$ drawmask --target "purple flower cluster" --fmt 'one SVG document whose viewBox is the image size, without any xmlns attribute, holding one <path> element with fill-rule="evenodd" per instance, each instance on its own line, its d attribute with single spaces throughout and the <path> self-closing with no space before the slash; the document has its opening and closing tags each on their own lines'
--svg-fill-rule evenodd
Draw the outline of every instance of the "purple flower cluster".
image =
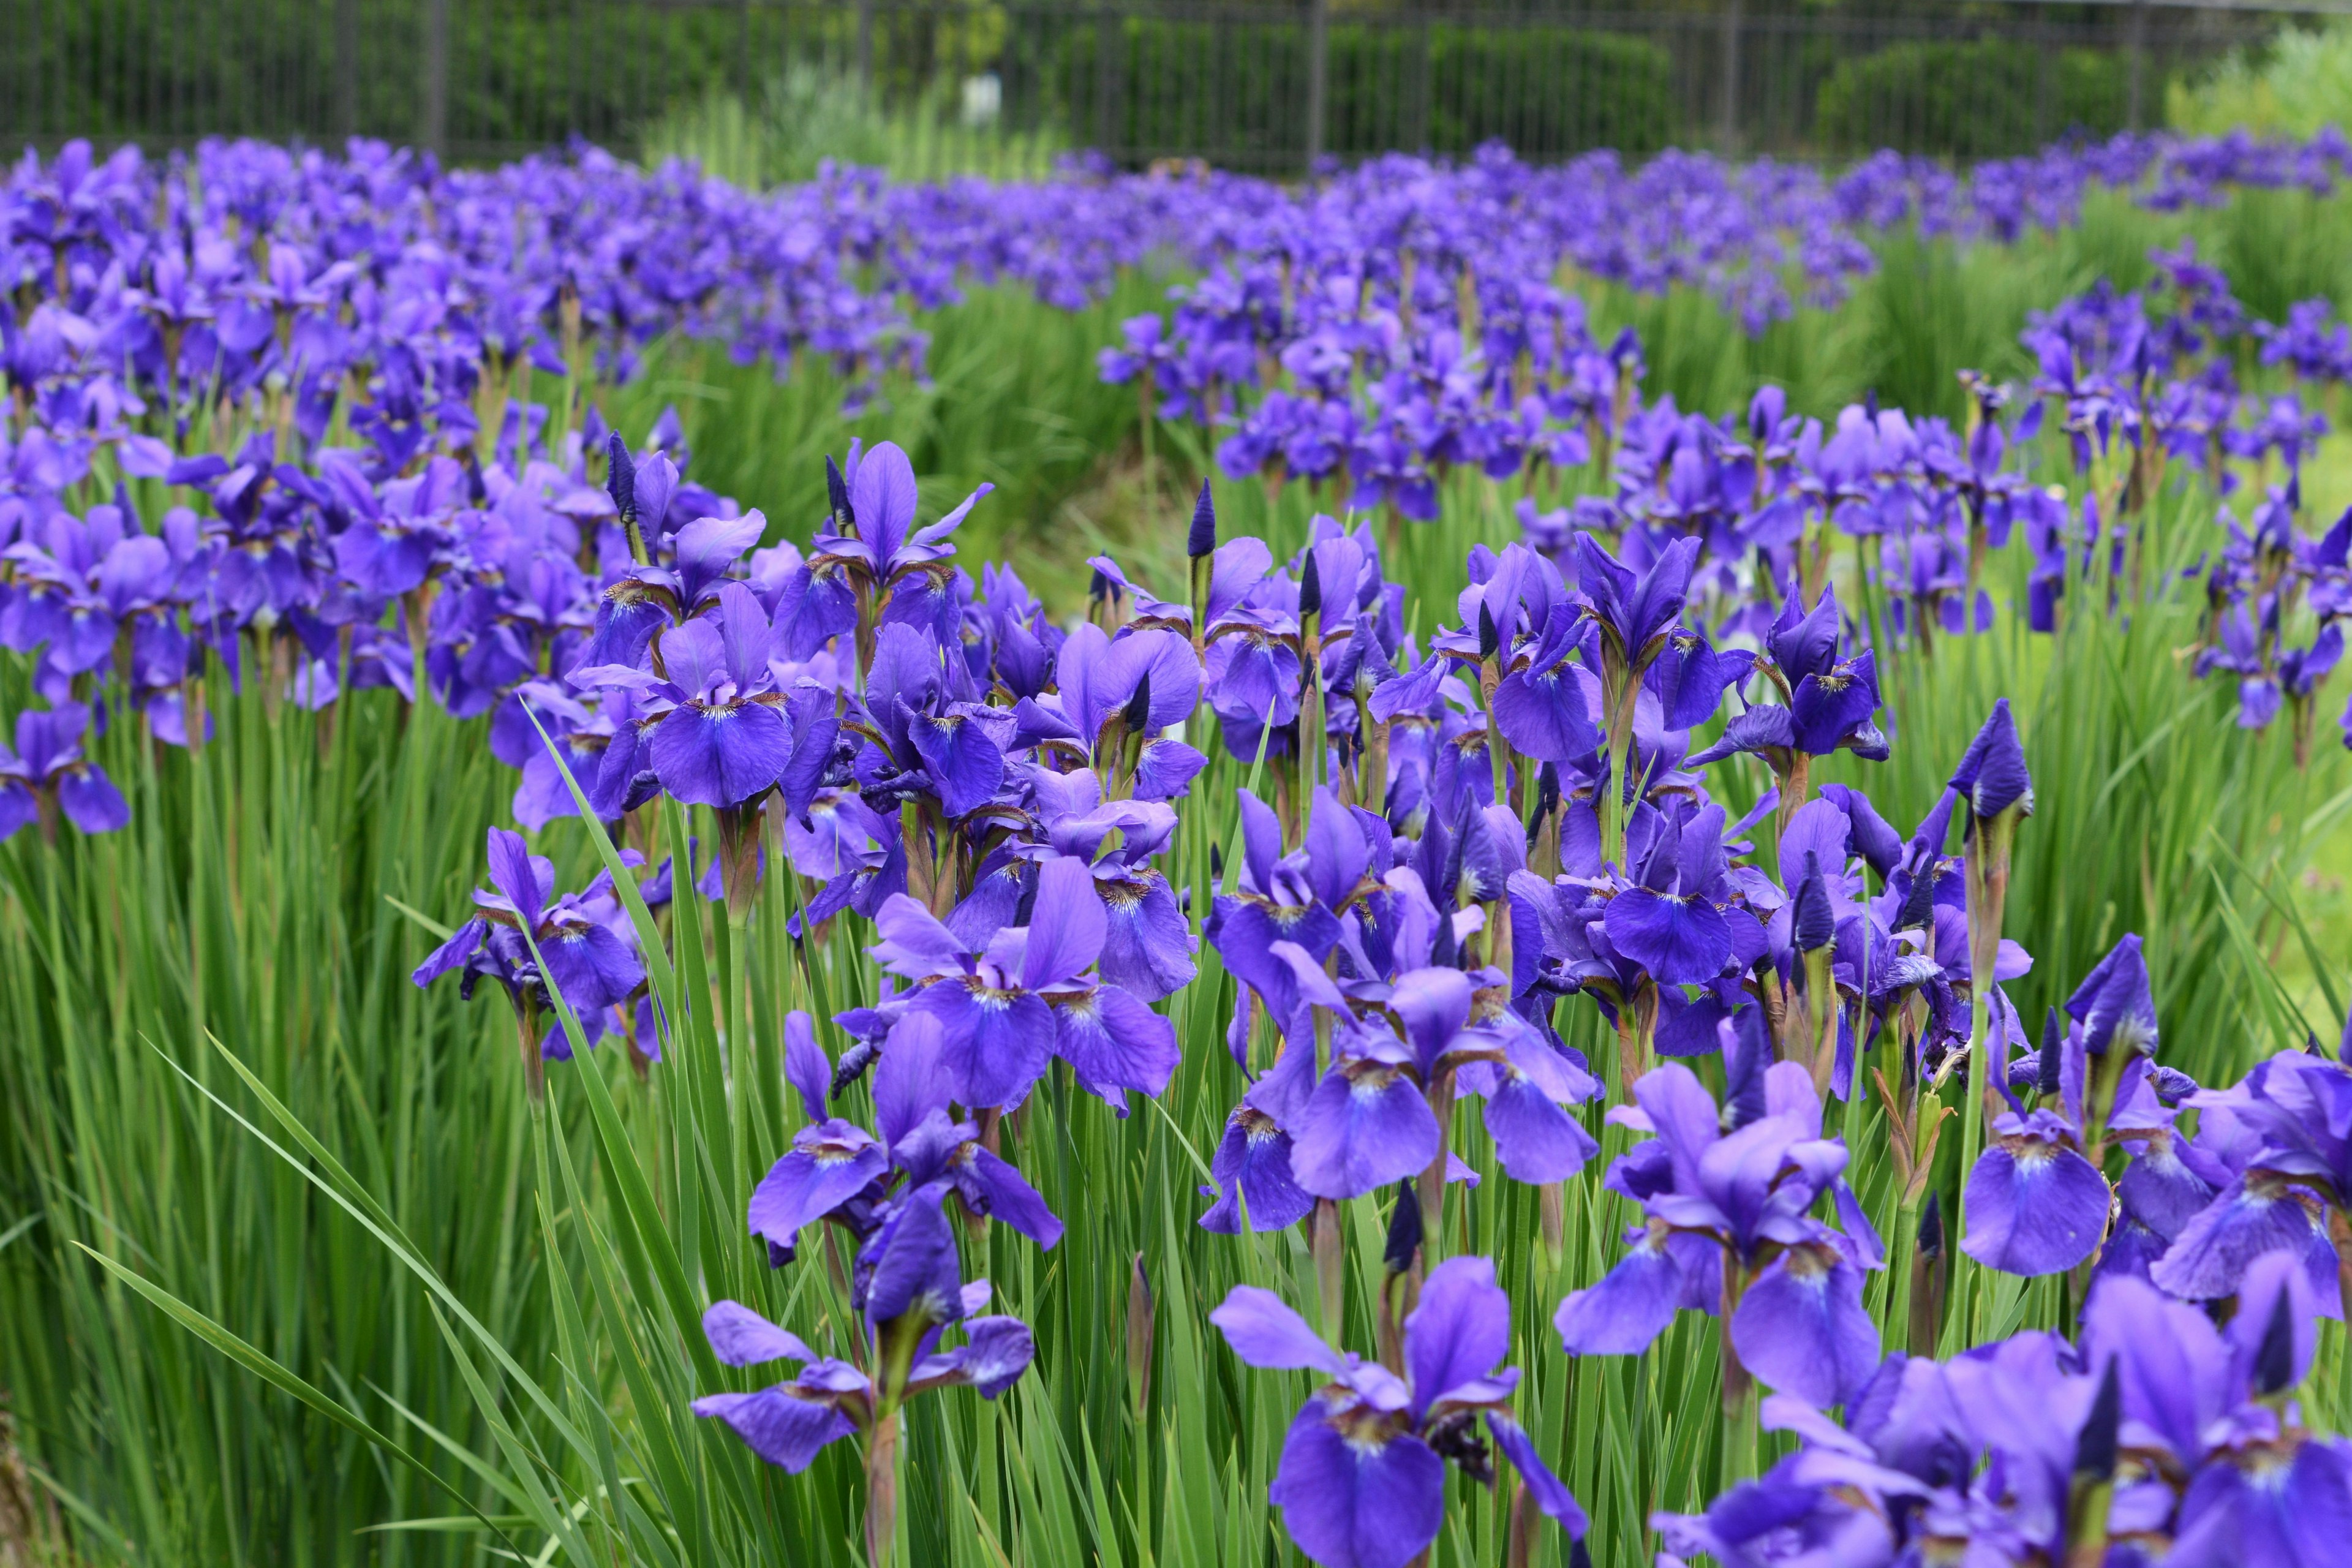
<svg viewBox="0 0 2352 1568">
<path fill-rule="evenodd" d="M 2316 1342 L 2314 1295 L 2292 1258 L 2273 1254 L 2246 1273 L 2224 1327 L 2202 1311 L 2126 1278 L 2095 1287 L 2077 1342 L 2030 1331 L 1943 1361 L 1891 1355 L 1850 1394 L 1841 1422 L 1801 1395 L 1776 1394 L 1762 1405 L 1767 1428 L 1794 1435 L 1799 1447 L 1759 1478 L 1729 1489 L 1702 1515 L 1654 1515 L 1669 1565 L 1705 1554 L 1722 1563 L 1834 1563 L 1858 1568 L 1908 1563 L 2279 1565 L 2299 1568 L 2340 1561 L 2352 1514 L 2352 1445 L 2306 1429 L 2294 1391 L 2309 1372 Z"/>
<path fill-rule="evenodd" d="M 1509 1411 L 1521 1370 L 1498 1364 L 1510 1351 L 1510 1305 L 1488 1258 L 1463 1256 L 1431 1270 L 1391 1357 L 1372 1363 L 1332 1348 L 1270 1290 L 1238 1286 L 1210 1316 L 1243 1363 L 1261 1369 L 1317 1371 L 1330 1379 L 1301 1406 L 1286 1435 L 1271 1496 L 1295 1544 L 1321 1568 L 1403 1568 L 1432 1544 L 1443 1525 L 1444 1483 L 1449 1462 L 1470 1479 L 1492 1487 L 1496 1480 L 1489 1439 L 1520 1476 L 1513 1527 L 1529 1504 L 1579 1538 L 1588 1523 L 1577 1501 L 1538 1455 L 1533 1440 Z"/>
<path fill-rule="evenodd" d="M 2003 243 L 2074 222 L 2090 189 L 2127 188 L 2158 209 L 2210 203 L 2239 185 L 2332 190 L 2352 152 L 2332 131 L 2305 145 L 2129 136 L 1980 166 L 1964 178 L 1929 162 L 1881 153 L 1837 179 L 1765 160 L 1737 166 L 1706 155 L 1669 152 L 1633 170 L 1608 152 L 1539 169 L 1491 146 L 1458 168 L 1399 155 L 1374 160 L 1287 197 L 1252 192 L 1194 242 L 1207 274 L 1180 289 L 1172 312 L 1133 317 L 1099 360 L 1107 381 L 1140 383 L 1148 413 L 1201 425 L 1228 477 L 1334 485 L 1350 506 L 1429 519 L 1446 473 L 1473 467 L 1496 479 L 1580 466 L 1625 438 L 1639 348 L 1622 336 L 1604 347 L 1591 336 L 1578 283 L 1591 279 L 1653 294 L 1677 286 L 1706 289 L 1753 334 L 1805 303 L 1832 306 L 1876 265 L 1868 239 L 1895 227 Z"/>
</svg>

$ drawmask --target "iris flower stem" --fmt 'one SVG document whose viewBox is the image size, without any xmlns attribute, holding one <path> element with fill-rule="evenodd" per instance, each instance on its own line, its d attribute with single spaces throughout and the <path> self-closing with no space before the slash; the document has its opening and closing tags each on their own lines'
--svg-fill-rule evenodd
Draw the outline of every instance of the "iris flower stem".
<svg viewBox="0 0 2352 1568">
<path fill-rule="evenodd" d="M 2011 851 L 2019 813 L 2011 806 L 1988 820 L 1978 820 L 1968 862 L 1968 917 L 1970 956 L 1970 1019 L 1969 1070 L 1964 1097 L 1958 1237 L 1967 1236 L 1966 1184 L 1983 1147 L 1986 1096 L 1993 1092 L 1992 1075 L 2002 1065 L 1990 1061 L 1990 997 L 2000 945 Z"/>
<path fill-rule="evenodd" d="M 893 1560 L 898 1511 L 900 1416 L 894 1404 L 886 1403 L 886 1412 L 877 1416 L 868 1438 L 866 1454 L 866 1504 L 865 1524 L 868 1560 L 872 1568 L 885 1568 Z"/>
<path fill-rule="evenodd" d="M 1318 1287 L 1319 1318 L 1325 1340 L 1335 1347 L 1340 1344 L 1344 1278 L 1344 1250 L 1339 1207 L 1334 1199 L 1318 1198 L 1313 1213 L 1310 1247 Z"/>
<path fill-rule="evenodd" d="M 1449 1160 L 1448 1138 L 1454 1098 L 1454 1070 L 1450 1068 L 1436 1068 L 1426 1095 L 1440 1133 L 1440 1146 L 1435 1155 L 1419 1177 L 1418 1197 L 1422 1214 L 1423 1268 L 1433 1268 L 1444 1258 L 1443 1236 L 1444 1200 Z"/>
<path fill-rule="evenodd" d="M 1610 768 L 1603 793 L 1606 798 L 1599 803 L 1604 831 L 1603 860 L 1622 867 L 1629 805 L 1625 797 L 1625 771 L 1629 764 L 1633 715 L 1640 688 L 1638 677 L 1629 670 L 1622 678 L 1622 690 L 1617 695 L 1610 718 Z"/>
<path fill-rule="evenodd" d="M 1909 1344 L 1913 1299 L 1910 1279 L 1919 1205 L 1906 1197 L 1899 1205 L 1889 1241 L 1886 1267 L 1881 1273 L 1885 1293 L 1878 1317 L 1885 1326 L 1885 1342 L 1892 1346 Z"/>
<path fill-rule="evenodd" d="M 1736 1253 L 1727 1248 L 1722 1266 L 1723 1289 L 1719 1331 L 1725 1423 L 1724 1474 L 1721 1479 L 1726 1488 L 1737 1481 L 1752 1478 L 1756 1471 L 1757 1405 L 1754 1382 L 1742 1362 L 1733 1338 L 1732 1322 L 1747 1283 L 1745 1267 Z"/>
<path fill-rule="evenodd" d="M 2352 1220 L 2340 1205 L 2331 1205 L 2328 1211 L 2328 1235 L 2336 1256 L 2339 1295 L 2347 1310 L 2347 1319 L 2352 1319 Z"/>
</svg>

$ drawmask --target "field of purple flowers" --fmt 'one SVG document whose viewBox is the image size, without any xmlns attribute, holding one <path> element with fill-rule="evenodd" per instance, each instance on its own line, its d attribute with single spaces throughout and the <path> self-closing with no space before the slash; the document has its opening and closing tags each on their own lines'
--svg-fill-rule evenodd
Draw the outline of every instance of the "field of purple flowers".
<svg viewBox="0 0 2352 1568">
<path fill-rule="evenodd" d="M 2352 515 L 2315 506 L 2352 347 L 2327 262 L 2352 144 L 2126 138 L 1959 172 L 1885 153 L 1842 174 L 1765 163 L 1378 160 L 1303 191 L 1198 171 L 902 186 L 852 170 L 763 195 L 586 150 L 466 172 L 381 146 L 26 155 L 0 191 L 0 1546 L 36 1561 L 938 1564 L 2332 1564 L 2352 1560 L 2352 1088 L 2342 957 L 2309 889 L 2352 801 L 2340 655 L 2352 605 Z"/>
</svg>

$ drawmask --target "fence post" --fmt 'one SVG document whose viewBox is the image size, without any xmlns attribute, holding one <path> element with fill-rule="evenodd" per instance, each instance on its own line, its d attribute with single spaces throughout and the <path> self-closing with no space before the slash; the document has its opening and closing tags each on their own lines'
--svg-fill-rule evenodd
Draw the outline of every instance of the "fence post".
<svg viewBox="0 0 2352 1568">
<path fill-rule="evenodd" d="M 1431 22 L 1424 14 L 1417 26 L 1417 47 L 1414 58 L 1412 151 L 1425 153 L 1432 151 L 1432 122 L 1433 78 Z"/>
<path fill-rule="evenodd" d="M 2146 67 L 2147 12 L 2147 0 L 2133 0 L 2128 26 L 2128 74 L 2127 128 L 2137 132 L 2143 126 L 2143 100 Z"/>
<path fill-rule="evenodd" d="M 1307 173 L 1311 175 L 1325 149 L 1328 0 L 1309 0 L 1307 47 L 1307 121 L 1306 132 Z"/>
<path fill-rule="evenodd" d="M 873 92 L 873 58 L 874 0 L 859 0 L 857 10 L 856 52 L 856 74 L 861 91 L 870 104 Z"/>
<path fill-rule="evenodd" d="M 1107 157 L 1117 157 L 1113 152 L 1114 106 L 1114 45 L 1121 34 L 1115 17 L 1106 9 L 1097 22 L 1097 148 Z"/>
<path fill-rule="evenodd" d="M 1743 0 L 1727 0 L 1724 13 L 1721 46 L 1722 69 L 1719 138 L 1725 153 L 1737 151 L 1739 142 L 1740 54 L 1744 19 Z"/>
<path fill-rule="evenodd" d="M 334 17 L 335 110 L 338 132 L 346 141 L 359 133 L 358 95 L 358 0 L 335 0 Z"/>
<path fill-rule="evenodd" d="M 437 158 L 445 158 L 447 124 L 447 42 L 448 0 L 426 0 L 424 6 L 423 75 L 419 142 Z"/>
</svg>

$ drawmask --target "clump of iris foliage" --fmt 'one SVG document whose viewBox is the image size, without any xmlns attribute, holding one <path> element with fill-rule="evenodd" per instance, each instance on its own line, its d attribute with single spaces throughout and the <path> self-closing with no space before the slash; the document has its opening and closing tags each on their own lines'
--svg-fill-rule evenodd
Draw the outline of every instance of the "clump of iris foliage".
<svg viewBox="0 0 2352 1568">
<path fill-rule="evenodd" d="M 1955 419 L 1758 393 L 1711 415 L 1652 390 L 1640 332 L 1593 332 L 1575 289 L 1700 288 L 1768 333 L 1799 294 L 1866 278 L 1871 225 L 1961 226 L 1988 247 L 2072 221 L 2032 207 L 2070 179 L 2192 205 L 2235 182 L 2328 184 L 2341 147 L 2126 142 L 1949 177 L 1886 162 L 1839 184 L 1694 161 L 1556 175 L 1488 159 L 1383 205 L 1377 175 L 1313 195 L 1073 174 L 1013 198 L 845 177 L 767 199 L 583 156 L 467 175 L 362 146 L 346 160 L 216 146 L 181 164 L 29 161 L 12 182 L 0 831 L 5 829 L 0 1355 L 31 1470 L 82 1556 L 689 1563 L 1745 1562 L 2329 1563 L 2352 1507 L 2343 1331 L 2352 1100 L 2333 964 L 2300 917 L 2296 880 L 2347 797 L 2330 679 L 2352 603 L 2351 524 L 2309 513 L 2301 479 L 2352 349 L 2323 300 L 2258 312 L 2205 258 L 2174 245 L 2032 317 L 2006 374 L 1958 378 Z M 1049 609 L 1009 563 L 960 555 L 1025 475 L 927 497 L 905 445 L 843 440 L 731 500 L 638 374 L 690 336 L 809 373 L 868 422 L 927 361 L 916 314 L 990 277 L 1080 311 L 1184 231 L 1199 281 L 1103 353 L 1154 463 L 1217 473 L 1087 568 L 1083 615 Z M 1748 204 L 1693 259 L 1669 224 L 1612 251 L 1582 238 L 1612 212 Z M 2290 949 L 2311 965 L 2325 1007 L 2277 979 Z"/>
</svg>

